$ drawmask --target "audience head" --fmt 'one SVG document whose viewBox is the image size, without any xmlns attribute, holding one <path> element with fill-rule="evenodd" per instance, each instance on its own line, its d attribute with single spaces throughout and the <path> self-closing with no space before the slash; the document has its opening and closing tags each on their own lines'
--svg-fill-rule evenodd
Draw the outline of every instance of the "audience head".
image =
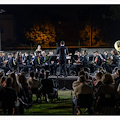
<svg viewBox="0 0 120 120">
<path fill-rule="evenodd" d="M 96 78 L 97 80 L 101 80 L 103 75 L 103 73 L 102 72 L 98 72 L 97 74 L 96 72 Z"/>
<path fill-rule="evenodd" d="M 78 71 L 78 73 L 79 78 L 82 74 L 83 75 L 85 76 L 85 72 L 84 71 L 80 71 L 79 73 Z"/>
<path fill-rule="evenodd" d="M 0 81 L 0 85 L 5 86 L 6 80 L 5 82 L 6 78 L 5 76 L 2 76 Z"/>
<path fill-rule="evenodd" d="M 98 70 L 98 72 L 100 72 L 104 74 L 105 72 L 103 68 L 104 67 L 99 67 Z"/>
<path fill-rule="evenodd" d="M 112 84 L 113 82 L 113 78 L 111 74 L 109 73 L 107 73 L 103 75 L 102 80 L 104 84 Z"/>
<path fill-rule="evenodd" d="M 8 76 L 13 77 L 11 78 L 16 79 L 16 76 L 14 72 L 13 72 L 8 75 Z"/>
<path fill-rule="evenodd" d="M 11 87 L 13 83 L 13 79 L 11 77 L 7 77 L 6 80 L 6 87 Z"/>
<path fill-rule="evenodd" d="M 34 72 L 32 70 L 30 73 L 30 77 L 33 78 L 34 76 Z"/>
<path fill-rule="evenodd" d="M 118 69 L 117 72 L 117 76 L 120 77 L 120 69 Z"/>
<path fill-rule="evenodd" d="M 45 74 L 46 78 L 48 78 L 50 73 L 49 70 L 46 70 Z"/>
<path fill-rule="evenodd" d="M 27 80 L 24 74 L 21 74 L 18 79 L 19 83 L 21 83 L 22 86 L 25 86 L 27 82 Z"/>
<path fill-rule="evenodd" d="M 81 75 L 79 79 L 80 82 L 83 83 L 87 80 L 86 79 L 84 75 Z"/>
<path fill-rule="evenodd" d="M 118 67 L 115 67 L 112 72 L 113 74 L 117 72 L 118 71 Z"/>
<path fill-rule="evenodd" d="M 35 79 L 38 79 L 38 72 L 36 72 L 35 75 Z"/>
</svg>

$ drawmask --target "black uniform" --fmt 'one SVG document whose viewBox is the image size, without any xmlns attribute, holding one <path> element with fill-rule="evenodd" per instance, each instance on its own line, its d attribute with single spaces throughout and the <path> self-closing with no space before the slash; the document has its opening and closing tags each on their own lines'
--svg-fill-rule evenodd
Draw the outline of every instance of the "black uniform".
<svg viewBox="0 0 120 120">
<path fill-rule="evenodd" d="M 57 50 L 57 54 L 59 54 L 59 65 L 60 71 L 60 75 L 62 75 L 62 68 L 64 65 L 64 73 L 65 77 L 67 73 L 66 72 L 66 55 L 69 53 L 67 48 L 64 46 L 60 46 Z"/>
<path fill-rule="evenodd" d="M 11 56 L 8 62 L 9 67 L 11 71 L 17 70 L 17 64 L 14 57 Z"/>
</svg>

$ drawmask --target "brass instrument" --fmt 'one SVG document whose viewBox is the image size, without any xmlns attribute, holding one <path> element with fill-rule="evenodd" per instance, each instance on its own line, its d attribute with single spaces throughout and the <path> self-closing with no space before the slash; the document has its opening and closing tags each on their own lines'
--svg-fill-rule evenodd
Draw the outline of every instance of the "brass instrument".
<svg viewBox="0 0 120 120">
<path fill-rule="evenodd" d="M 117 51 L 120 52 L 120 40 L 119 40 L 115 42 L 114 46 Z"/>
</svg>

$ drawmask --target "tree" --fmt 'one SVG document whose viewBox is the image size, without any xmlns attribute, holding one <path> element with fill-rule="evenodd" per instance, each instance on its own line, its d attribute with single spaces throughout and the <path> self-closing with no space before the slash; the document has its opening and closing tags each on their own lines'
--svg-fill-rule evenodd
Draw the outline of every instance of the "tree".
<svg viewBox="0 0 120 120">
<path fill-rule="evenodd" d="M 80 31 L 80 36 L 82 40 L 81 44 L 84 46 L 90 46 L 91 43 L 90 43 L 92 40 L 92 46 L 97 47 L 102 46 L 106 46 L 109 44 L 104 42 L 103 42 L 100 34 L 101 30 L 96 27 L 92 27 L 92 30 L 91 27 L 89 24 L 86 24 L 83 30 Z M 92 38 L 91 36 L 92 34 Z"/>
<path fill-rule="evenodd" d="M 51 43 L 55 42 L 56 35 L 55 28 L 52 24 L 48 23 L 47 24 L 33 25 L 32 29 L 31 27 L 29 31 L 25 31 L 25 34 L 26 38 L 33 41 L 46 46 L 49 46 L 49 43 Z"/>
</svg>

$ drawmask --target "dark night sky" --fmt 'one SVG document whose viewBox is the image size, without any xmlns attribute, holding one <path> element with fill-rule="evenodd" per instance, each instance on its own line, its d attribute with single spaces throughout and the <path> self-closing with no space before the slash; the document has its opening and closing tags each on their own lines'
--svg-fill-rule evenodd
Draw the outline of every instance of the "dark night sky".
<svg viewBox="0 0 120 120">
<path fill-rule="evenodd" d="M 49 21 L 53 24 L 57 24 L 59 20 L 60 22 L 61 20 L 62 24 L 61 26 L 64 32 L 65 32 L 64 37 L 65 40 L 68 41 L 71 39 L 72 41 L 77 40 L 75 41 L 79 40 L 79 34 L 80 24 L 87 22 L 91 19 L 89 18 L 92 17 L 93 23 L 93 24 L 102 23 L 100 24 L 104 23 L 102 20 L 102 15 L 105 14 L 111 14 L 109 11 L 109 7 L 111 6 L 105 5 L 0 5 L 0 9 L 3 9 L 7 11 L 3 14 L 12 14 L 14 17 L 15 22 L 16 20 L 16 33 L 17 39 L 23 39 L 24 35 L 23 33 L 24 29 L 31 27 L 34 23 L 39 23 L 39 21 Z M 66 27 L 68 28 L 65 28 Z"/>
<path fill-rule="evenodd" d="M 103 6 L 95 5 L 97 6 L 87 5 L 7 5 L 3 6 L 4 5 L 0 6 L 0 8 L 2 8 L 6 10 L 6 14 L 14 14 L 15 17 L 24 18 L 24 20 L 29 20 L 27 19 L 35 20 L 39 19 L 43 18 L 41 19 L 46 19 L 48 18 L 54 21 L 62 20 L 65 21 L 74 21 L 79 20 L 80 15 L 82 18 L 82 19 L 86 18 L 89 14 L 91 8 L 94 9 L 94 12 L 99 13 L 99 12 L 108 8 L 107 6 Z"/>
</svg>

